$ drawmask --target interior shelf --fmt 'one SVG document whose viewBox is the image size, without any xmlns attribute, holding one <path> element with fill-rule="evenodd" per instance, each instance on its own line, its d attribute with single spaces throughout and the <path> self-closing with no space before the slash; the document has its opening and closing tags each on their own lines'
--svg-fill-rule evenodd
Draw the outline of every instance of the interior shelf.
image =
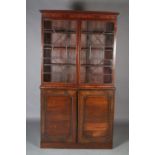
<svg viewBox="0 0 155 155">
<path fill-rule="evenodd" d="M 80 64 L 83 66 L 93 66 L 91 67 L 95 66 L 94 67 L 100 66 L 99 67 L 103 66 L 104 67 L 113 67 L 111 65 L 97 64 Z M 75 65 L 77 64 L 67 63 L 50 63 L 48 64 L 44 64 L 44 66 L 57 65 Z"/>
<path fill-rule="evenodd" d="M 62 34 L 71 33 L 76 33 L 76 31 L 66 30 L 56 30 L 48 29 L 44 29 L 43 28 L 44 32 L 53 33 L 64 33 Z"/>
<path fill-rule="evenodd" d="M 94 34 L 101 34 L 110 35 L 114 35 L 114 32 L 110 32 L 98 31 L 80 31 L 85 34 L 91 34 L 89 35 Z"/>
<path fill-rule="evenodd" d="M 77 64 L 69 63 L 52 63 L 48 64 L 44 64 L 44 66 L 59 65 L 68 65 L 66 66 L 71 65 L 75 65 Z"/>
<path fill-rule="evenodd" d="M 44 32 L 55 33 L 65 33 L 63 34 L 70 33 L 76 33 L 76 31 L 66 30 L 56 30 L 48 29 L 44 29 L 43 28 Z M 114 32 L 110 32 L 98 31 L 81 31 L 81 33 L 86 34 L 91 34 L 89 35 L 94 34 L 99 34 L 110 35 L 114 35 Z"/>
<path fill-rule="evenodd" d="M 98 66 L 109 67 L 113 67 L 110 65 L 98 64 L 80 64 L 83 66 L 92 66 L 96 67 Z"/>
<path fill-rule="evenodd" d="M 113 50 L 113 47 L 111 46 L 104 45 L 104 47 L 103 48 L 99 47 L 91 47 L 91 50 L 103 50 L 103 49 L 107 51 L 109 51 Z M 65 45 L 64 47 L 62 46 L 55 46 L 54 45 L 53 50 L 56 49 L 66 49 Z M 52 45 L 50 44 L 44 44 L 44 46 L 48 46 L 48 47 L 44 47 L 44 49 L 48 49 L 51 50 L 52 49 Z M 85 50 L 90 49 L 90 47 L 81 47 L 81 50 Z M 67 49 L 76 49 L 76 47 L 67 47 Z M 49 46 L 50 46 L 51 47 L 49 47 Z"/>
</svg>

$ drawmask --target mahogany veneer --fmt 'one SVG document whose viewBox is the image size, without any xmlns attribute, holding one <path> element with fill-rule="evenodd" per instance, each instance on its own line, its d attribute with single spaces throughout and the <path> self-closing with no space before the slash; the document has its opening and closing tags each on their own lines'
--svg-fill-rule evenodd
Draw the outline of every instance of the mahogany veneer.
<svg viewBox="0 0 155 155">
<path fill-rule="evenodd" d="M 42 18 L 42 54 L 41 77 L 41 147 L 44 148 L 112 148 L 114 111 L 115 91 L 115 68 L 116 34 L 116 22 L 118 13 L 112 12 L 75 11 L 49 10 L 41 10 Z"/>
</svg>

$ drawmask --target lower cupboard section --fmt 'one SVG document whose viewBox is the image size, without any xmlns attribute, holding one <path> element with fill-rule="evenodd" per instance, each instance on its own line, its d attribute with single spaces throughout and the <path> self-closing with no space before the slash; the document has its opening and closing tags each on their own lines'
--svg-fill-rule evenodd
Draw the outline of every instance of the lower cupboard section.
<svg viewBox="0 0 155 155">
<path fill-rule="evenodd" d="M 69 90 L 47 89 L 42 89 L 41 92 L 41 147 L 44 148 L 112 148 L 113 123 L 114 103 L 114 89 L 90 90 Z"/>
</svg>

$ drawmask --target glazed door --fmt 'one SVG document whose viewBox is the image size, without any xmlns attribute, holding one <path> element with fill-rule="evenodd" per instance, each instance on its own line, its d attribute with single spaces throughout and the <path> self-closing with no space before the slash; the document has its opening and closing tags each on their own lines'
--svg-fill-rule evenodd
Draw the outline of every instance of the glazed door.
<svg viewBox="0 0 155 155">
<path fill-rule="evenodd" d="M 42 81 L 45 85 L 47 83 L 63 85 L 76 85 L 77 83 L 81 85 L 96 85 L 113 84 L 113 76 L 114 46 L 114 37 L 115 35 L 114 22 L 104 21 L 89 21 L 85 20 L 80 22 L 75 20 L 57 20 L 45 18 L 43 20 L 42 27 L 43 37 L 42 35 L 43 53 L 42 76 Z"/>
<path fill-rule="evenodd" d="M 97 85 L 112 84 L 113 80 L 113 62 L 114 52 L 113 54 L 114 46 L 114 34 L 115 36 L 114 29 L 114 24 L 113 22 L 101 21 L 82 21 L 81 23 L 81 27 L 80 54 L 80 84 L 83 85 Z"/>
<path fill-rule="evenodd" d="M 47 18 L 45 18 L 44 20 L 43 18 L 42 28 L 43 34 L 42 38 L 44 39 L 42 40 L 43 46 L 43 58 L 42 75 L 42 79 L 43 83 L 49 83 L 56 84 L 54 83 L 63 84 L 76 84 L 77 80 L 76 76 L 77 68 L 76 64 L 76 60 L 77 32 L 77 21 L 73 20 L 55 20 Z"/>
<path fill-rule="evenodd" d="M 84 90 L 79 92 L 78 101 L 78 142 L 81 143 L 91 143 L 95 142 L 104 143 L 111 142 L 112 140 L 112 129 L 113 115 L 114 95 L 112 90 L 92 90 L 86 91 L 88 90 Z"/>
<path fill-rule="evenodd" d="M 42 98 L 41 117 L 42 115 L 41 121 L 42 142 L 75 142 L 76 140 L 76 95 L 76 91 L 68 90 L 54 90 L 48 89 L 50 90 L 42 90 Z"/>
</svg>

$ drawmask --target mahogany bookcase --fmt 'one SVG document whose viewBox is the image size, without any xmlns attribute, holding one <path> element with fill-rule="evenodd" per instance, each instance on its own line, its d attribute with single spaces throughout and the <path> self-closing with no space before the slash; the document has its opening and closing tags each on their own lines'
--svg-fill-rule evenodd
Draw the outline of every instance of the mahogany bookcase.
<svg viewBox="0 0 155 155">
<path fill-rule="evenodd" d="M 117 25 L 116 25 L 118 13 L 114 12 L 75 11 L 49 10 L 41 10 L 42 19 L 41 21 L 42 43 L 42 53 L 41 76 L 41 147 L 44 148 L 112 148 L 114 111 L 115 91 L 115 66 L 116 44 L 116 33 Z"/>
</svg>

